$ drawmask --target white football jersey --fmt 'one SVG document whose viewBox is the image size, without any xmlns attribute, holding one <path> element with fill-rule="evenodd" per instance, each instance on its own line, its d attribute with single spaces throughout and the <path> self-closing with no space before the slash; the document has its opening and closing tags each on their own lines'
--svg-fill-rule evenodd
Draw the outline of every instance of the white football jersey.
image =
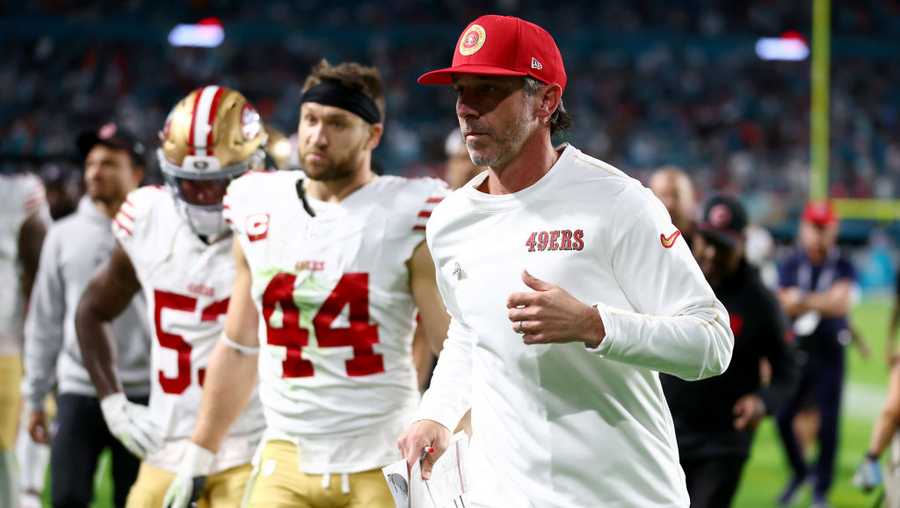
<svg viewBox="0 0 900 508">
<path fill-rule="evenodd" d="M 266 438 L 291 439 L 301 447 L 301 468 L 308 473 L 350 473 L 379 467 L 399 458 L 395 442 L 417 404 L 418 394 L 411 350 L 416 310 L 410 287 L 407 263 L 416 247 L 424 240 L 425 223 L 432 209 L 447 193 L 443 181 L 382 176 L 352 193 L 338 204 L 307 198 L 312 217 L 297 194 L 302 172 L 249 173 L 232 183 L 225 200 L 227 218 L 241 243 L 253 277 L 252 294 L 260 316 L 260 393 L 268 426 Z"/>
<path fill-rule="evenodd" d="M 42 213 L 47 216 L 44 188 L 39 178 L 30 174 L 14 174 L 12 175 L 0 175 L 0 281 L 5 281 L 0 287 L 0 355 L 16 355 L 20 352 L 22 343 L 24 311 L 24 299 L 20 282 L 21 266 L 19 261 L 18 242 L 21 227 L 27 218 L 36 213 Z"/>
<path fill-rule="evenodd" d="M 234 265 L 231 253 L 231 240 L 226 238 L 209 245 L 196 236 L 177 210 L 174 195 L 165 187 L 144 187 L 131 192 L 113 221 L 113 229 L 120 243 L 129 256 L 145 294 L 154 340 L 152 345 L 150 410 L 164 432 L 166 443 L 163 449 L 148 458 L 150 463 L 171 471 L 178 466 L 187 441 L 193 432 L 202 397 L 202 387 L 209 358 L 222 333 L 234 276 Z M 255 391 L 250 403 L 229 431 L 228 437 L 219 452 L 214 472 L 249 462 L 264 427 L 258 396 Z"/>
</svg>

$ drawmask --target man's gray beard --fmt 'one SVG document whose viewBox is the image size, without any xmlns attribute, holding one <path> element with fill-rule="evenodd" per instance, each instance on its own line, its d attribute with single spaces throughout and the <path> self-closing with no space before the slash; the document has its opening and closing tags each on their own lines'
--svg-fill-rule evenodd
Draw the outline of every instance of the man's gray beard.
<svg viewBox="0 0 900 508">
<path fill-rule="evenodd" d="M 484 156 L 479 155 L 470 150 L 469 152 L 471 161 L 477 166 L 496 168 L 501 165 L 512 157 L 512 147 L 516 144 L 508 139 L 505 141 L 497 144 L 497 149 L 492 157 Z"/>
<path fill-rule="evenodd" d="M 531 120 L 529 113 L 527 109 L 523 109 L 517 124 L 511 127 L 507 132 L 503 142 L 498 143 L 498 148 L 493 159 L 489 159 L 486 157 L 479 157 L 470 150 L 467 141 L 466 146 L 472 161 L 476 166 L 496 168 L 503 165 L 514 157 L 521 149 L 530 133 L 524 126 Z"/>
</svg>

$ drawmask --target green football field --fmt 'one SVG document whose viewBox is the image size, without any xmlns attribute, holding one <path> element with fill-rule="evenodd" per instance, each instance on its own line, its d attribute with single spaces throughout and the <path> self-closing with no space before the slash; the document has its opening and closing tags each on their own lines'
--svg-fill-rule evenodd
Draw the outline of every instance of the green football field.
<svg viewBox="0 0 900 508">
<path fill-rule="evenodd" d="M 884 345 L 890 302 L 889 298 L 867 298 L 853 312 L 854 323 L 861 331 L 872 351 L 872 358 L 864 361 L 855 347 L 850 349 L 848 383 L 845 388 L 837 473 L 830 500 L 835 508 L 867 508 L 873 505 L 874 495 L 863 495 L 850 484 L 852 473 L 866 449 L 872 424 L 879 411 L 884 398 L 887 378 L 887 369 L 883 357 Z M 763 508 L 775 506 L 774 500 L 790 475 L 773 426 L 768 420 L 758 432 L 750 461 L 747 465 L 734 508 Z M 92 507 L 103 508 L 113 507 L 108 457 L 103 458 L 96 480 L 97 498 Z M 808 489 L 794 506 L 809 506 Z M 49 507 L 49 497 L 45 493 L 45 506 Z"/>
<path fill-rule="evenodd" d="M 891 300 L 887 298 L 868 298 L 855 308 L 853 314 L 853 323 L 860 330 L 872 350 L 872 358 L 863 360 L 856 348 L 851 347 L 849 351 L 848 377 L 844 394 L 837 469 L 830 499 L 834 508 L 870 508 L 875 501 L 874 495 L 864 495 L 850 484 L 851 478 L 867 447 L 872 425 L 879 412 L 885 396 L 888 373 L 884 358 L 884 345 Z M 754 508 L 771 507 L 790 475 L 788 466 L 780 445 L 775 428 L 771 421 L 767 421 L 760 429 L 735 502 L 734 508 Z M 808 489 L 795 506 L 809 506 L 810 494 Z"/>
</svg>

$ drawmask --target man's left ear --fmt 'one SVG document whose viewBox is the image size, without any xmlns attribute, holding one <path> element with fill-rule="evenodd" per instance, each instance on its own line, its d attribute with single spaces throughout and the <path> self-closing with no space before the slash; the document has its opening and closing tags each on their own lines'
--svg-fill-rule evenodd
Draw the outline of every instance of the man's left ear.
<svg viewBox="0 0 900 508">
<path fill-rule="evenodd" d="M 557 84 L 553 84 L 546 87 L 542 94 L 539 109 L 539 115 L 542 119 L 547 118 L 548 120 L 559 107 L 561 102 L 562 88 Z"/>
<path fill-rule="evenodd" d="M 367 144 L 367 148 L 370 150 L 374 150 L 380 143 L 384 130 L 383 123 L 377 123 L 375 124 L 371 124 L 369 128 L 369 138 Z"/>
</svg>

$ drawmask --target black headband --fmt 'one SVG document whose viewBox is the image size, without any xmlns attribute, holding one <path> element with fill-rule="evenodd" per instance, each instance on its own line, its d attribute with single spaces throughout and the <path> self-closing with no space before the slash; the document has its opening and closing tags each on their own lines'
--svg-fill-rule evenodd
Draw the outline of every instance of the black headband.
<svg viewBox="0 0 900 508">
<path fill-rule="evenodd" d="M 370 124 L 381 123 L 381 114 L 374 101 L 362 91 L 349 87 L 336 80 L 327 79 L 308 89 L 302 96 L 299 103 L 313 102 L 324 105 L 340 108 L 355 114 Z"/>
</svg>

